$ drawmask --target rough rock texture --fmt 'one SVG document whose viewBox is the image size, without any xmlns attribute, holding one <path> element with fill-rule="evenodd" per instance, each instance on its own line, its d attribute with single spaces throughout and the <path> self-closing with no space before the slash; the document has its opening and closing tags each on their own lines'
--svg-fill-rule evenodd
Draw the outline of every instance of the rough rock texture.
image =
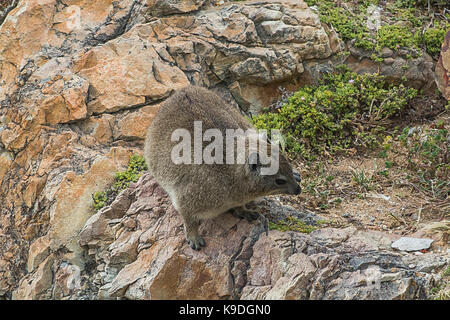
<svg viewBox="0 0 450 320">
<path fill-rule="evenodd" d="M 93 213 L 92 193 L 105 189 L 112 181 L 114 173 L 126 165 L 131 154 L 141 152 L 145 130 L 157 112 L 159 104 L 176 89 L 192 83 L 212 88 L 242 111 L 254 112 L 276 100 L 279 86 L 293 87 L 312 82 L 320 73 L 331 71 L 336 61 L 333 55 L 346 48 L 335 33 L 321 24 L 317 15 L 301 0 L 250 1 L 228 2 L 221 6 L 215 6 L 216 1 L 195 0 L 181 1 L 135 0 L 115 1 L 30 0 L 4 2 L 0 10 L 0 297 L 30 298 L 97 297 L 96 288 L 91 288 L 84 275 L 92 269 L 79 242 L 79 233 Z M 141 236 L 125 233 L 122 239 L 133 252 L 122 253 L 119 245 L 113 252 L 114 267 L 97 265 L 99 274 L 104 271 L 108 283 L 114 284 L 114 290 L 100 290 L 105 295 L 149 296 L 151 291 L 139 291 L 141 286 L 162 284 L 148 275 L 129 284 L 124 270 L 124 278 L 113 283 L 111 278 L 121 265 L 126 268 L 135 257 L 134 249 Z M 150 261 L 153 254 L 164 260 L 156 266 L 163 266 L 165 259 L 177 259 L 191 268 L 203 268 L 200 262 L 205 256 L 188 259 L 190 252 L 179 258 L 177 251 L 157 253 L 155 247 L 142 252 L 142 259 Z M 240 277 L 221 283 L 204 284 L 214 286 L 214 297 L 235 297 L 245 283 Z M 426 55 L 412 74 L 405 74 L 421 86 L 428 83 L 429 65 Z M 236 241 L 220 261 L 236 261 L 236 252 L 242 252 L 240 239 Z M 104 242 L 113 236 L 103 218 L 93 215 L 98 219 L 92 232 L 105 227 Z M 262 228 L 235 221 L 236 227 L 246 235 Z M 125 223 L 131 227 L 140 221 L 129 219 Z M 179 235 L 174 246 L 183 246 Z M 215 275 L 217 265 L 207 270 Z M 121 219 L 125 212 L 112 214 Z M 241 268 L 237 262 L 230 269 Z M 186 261 L 198 263 L 194 267 Z"/>
<path fill-rule="evenodd" d="M 403 237 L 393 242 L 391 246 L 392 248 L 404 251 L 415 251 L 426 250 L 430 247 L 434 240 L 433 239 L 423 238 Z"/>
<path fill-rule="evenodd" d="M 360 73 L 379 73 L 385 76 L 389 82 L 400 83 L 402 78 L 407 80 L 407 84 L 412 87 L 419 88 L 426 92 L 432 92 L 436 87 L 434 80 L 434 72 L 435 62 L 431 56 L 425 52 L 421 52 L 421 54 L 408 59 L 408 51 L 401 49 L 395 52 L 388 48 L 383 48 L 382 53 L 383 62 L 377 62 L 370 58 L 373 52 L 354 47 L 351 40 L 347 45 L 350 55 L 346 58 L 345 63 L 354 71 Z"/>
<path fill-rule="evenodd" d="M 437 86 L 440 91 L 447 100 L 450 100 L 450 85 L 449 81 L 450 75 L 450 31 L 446 34 L 439 59 L 436 65 L 435 76 Z"/>
<path fill-rule="evenodd" d="M 343 229 L 335 229 L 327 228 L 315 231 L 308 235 L 291 232 L 270 231 L 269 235 L 262 235 L 253 248 L 253 255 L 250 260 L 250 268 L 248 272 L 248 282 L 242 291 L 241 299 L 384 299 L 422 299 L 427 297 L 428 289 L 432 286 L 434 277 L 430 272 L 448 263 L 450 254 L 441 255 L 428 254 L 420 257 L 409 254 L 404 255 L 392 252 L 389 247 L 392 240 L 385 234 L 375 232 L 357 231 L 354 227 Z"/>
<path fill-rule="evenodd" d="M 434 272 L 449 262 L 450 255 L 429 253 L 419 256 L 394 252 L 390 247 L 393 237 L 377 232 L 358 231 L 354 228 L 340 229 L 327 228 L 315 231 L 308 235 L 292 232 L 267 231 L 264 215 L 252 223 L 225 214 L 216 219 L 202 224 L 200 231 L 208 245 L 200 251 L 194 251 L 185 243 L 181 218 L 175 211 L 166 194 L 152 179 L 149 174 L 144 174 L 138 182 L 122 192 L 110 206 L 104 208 L 89 218 L 79 235 L 79 242 L 85 251 L 88 267 L 82 271 L 75 265 L 68 263 L 57 253 L 35 256 L 29 264 L 30 273 L 22 280 L 19 287 L 14 293 L 14 298 L 95 299 L 326 299 L 417 299 L 426 298 L 429 290 L 438 278 Z M 268 199 L 270 211 L 287 209 Z M 297 212 L 297 217 L 311 223 L 312 215 L 303 215 Z M 46 246 L 45 240 L 35 246 Z"/>
<path fill-rule="evenodd" d="M 4 0 L 0 2 L 0 26 L 4 20 L 9 12 L 17 5 L 18 1 L 19 0 Z"/>
</svg>

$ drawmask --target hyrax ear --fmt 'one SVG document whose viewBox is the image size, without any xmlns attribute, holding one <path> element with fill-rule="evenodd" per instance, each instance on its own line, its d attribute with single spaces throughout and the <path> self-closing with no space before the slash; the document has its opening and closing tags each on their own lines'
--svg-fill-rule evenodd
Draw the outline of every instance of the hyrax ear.
<svg viewBox="0 0 450 320">
<path fill-rule="evenodd" d="M 247 160 L 247 162 L 249 169 L 250 172 L 255 172 L 253 173 L 259 172 L 261 165 L 260 156 L 258 153 L 254 152 L 250 154 Z"/>
</svg>

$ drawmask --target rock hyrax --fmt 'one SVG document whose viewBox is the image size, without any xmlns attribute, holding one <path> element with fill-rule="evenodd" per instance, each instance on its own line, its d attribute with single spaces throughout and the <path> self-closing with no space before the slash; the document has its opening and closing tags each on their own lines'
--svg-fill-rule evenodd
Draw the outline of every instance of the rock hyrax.
<svg viewBox="0 0 450 320">
<path fill-rule="evenodd" d="M 149 171 L 169 195 L 175 208 L 183 218 L 186 240 L 192 248 L 198 250 L 205 245 L 205 241 L 198 233 L 198 228 L 201 220 L 214 218 L 223 213 L 230 210 L 234 215 L 251 220 L 256 219 L 259 214 L 245 209 L 245 204 L 261 196 L 277 194 L 299 194 L 298 174 L 292 172 L 292 168 L 288 161 L 280 153 L 279 158 L 278 172 L 270 175 L 262 175 L 261 171 L 264 166 L 260 160 L 258 150 L 252 150 L 246 140 L 246 151 L 244 161 L 239 164 L 215 163 L 211 164 L 203 163 L 197 165 L 193 159 L 191 164 L 186 162 L 179 164 L 174 163 L 172 153 L 175 146 L 179 144 L 179 140 L 172 141 L 172 135 L 175 130 L 182 129 L 191 134 L 193 145 L 194 139 L 195 121 L 201 121 L 201 132 L 211 129 L 218 129 L 225 139 L 227 129 L 253 129 L 252 124 L 235 108 L 228 104 L 213 92 L 201 87 L 190 86 L 176 92 L 162 104 L 156 116 L 149 127 L 146 138 L 144 152 Z M 212 142 L 203 142 L 203 148 Z M 192 146 L 190 155 L 195 158 Z M 259 136 L 248 139 L 260 139 Z M 227 149 L 223 146 L 223 153 Z"/>
</svg>

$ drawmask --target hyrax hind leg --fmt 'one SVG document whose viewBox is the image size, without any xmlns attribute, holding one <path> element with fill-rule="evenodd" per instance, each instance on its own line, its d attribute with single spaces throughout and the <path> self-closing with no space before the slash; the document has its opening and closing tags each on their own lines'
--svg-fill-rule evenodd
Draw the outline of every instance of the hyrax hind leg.
<svg viewBox="0 0 450 320">
<path fill-rule="evenodd" d="M 198 229 L 200 224 L 200 220 L 199 220 L 194 217 L 183 214 L 181 214 L 183 218 L 184 222 L 184 227 L 185 235 L 187 242 L 191 248 L 195 250 L 200 250 L 202 246 L 203 247 L 205 246 L 205 242 L 203 238 L 198 234 Z"/>
<path fill-rule="evenodd" d="M 244 204 L 244 206 L 241 206 L 233 208 L 229 210 L 233 215 L 234 216 L 243 219 L 245 219 L 250 222 L 257 219 L 259 215 L 259 213 L 258 212 L 247 209 Z"/>
</svg>

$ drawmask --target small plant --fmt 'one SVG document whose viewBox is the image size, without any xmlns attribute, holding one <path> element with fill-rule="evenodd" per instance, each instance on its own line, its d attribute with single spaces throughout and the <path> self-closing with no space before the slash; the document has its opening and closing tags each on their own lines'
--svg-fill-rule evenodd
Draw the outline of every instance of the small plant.
<svg viewBox="0 0 450 320">
<path fill-rule="evenodd" d="M 450 266 L 446 266 L 448 267 L 442 272 L 442 279 L 440 279 L 430 291 L 430 298 L 436 300 L 450 300 L 450 283 L 448 277 L 450 277 Z"/>
<path fill-rule="evenodd" d="M 422 132 L 421 130 L 405 127 L 402 132 L 397 138 L 407 150 L 407 155 L 408 167 L 414 173 L 409 177 L 412 181 L 417 182 L 422 190 L 434 198 L 442 199 L 446 199 L 450 193 L 450 181 L 447 179 L 450 172 L 450 166 L 449 162 L 450 158 L 449 147 L 450 136 L 448 130 L 444 128 L 440 129 L 438 128 Z"/>
<path fill-rule="evenodd" d="M 450 277 L 450 265 L 448 266 L 447 267 L 443 272 L 442 275 L 444 277 Z"/>
<path fill-rule="evenodd" d="M 95 192 L 93 196 L 94 203 L 94 207 L 97 211 L 103 207 L 106 206 L 107 202 L 107 193 L 105 192 Z"/>
<path fill-rule="evenodd" d="M 118 172 L 115 174 L 114 183 L 112 186 L 105 191 L 95 192 L 92 197 L 94 202 L 93 207 L 97 211 L 109 204 L 113 201 L 117 194 L 128 187 L 131 182 L 136 182 L 140 177 L 147 169 L 144 157 L 137 155 L 131 155 L 128 166 L 125 171 Z"/>
<path fill-rule="evenodd" d="M 380 63 L 384 61 L 384 59 L 376 54 L 374 52 L 371 56 L 371 59 L 375 61 L 375 62 L 379 62 Z"/>
<path fill-rule="evenodd" d="M 443 6 L 448 5 L 448 0 L 395 0 L 395 5 L 402 8 L 407 8 L 415 6 L 424 6 L 422 7 L 428 6 L 429 3 L 432 6 Z"/>
<path fill-rule="evenodd" d="M 126 170 L 122 172 L 117 172 L 115 175 L 115 182 L 113 186 L 114 190 L 120 191 L 128 187 L 131 182 L 136 182 L 147 168 L 145 160 L 142 156 L 132 155 L 130 158 L 128 166 Z"/>
<path fill-rule="evenodd" d="M 368 191 L 373 190 L 373 186 L 372 184 L 373 180 L 372 176 L 369 177 L 367 173 L 366 173 L 364 169 L 362 169 L 359 171 L 355 169 L 352 169 L 352 180 L 354 181 L 366 191 Z"/>
</svg>

